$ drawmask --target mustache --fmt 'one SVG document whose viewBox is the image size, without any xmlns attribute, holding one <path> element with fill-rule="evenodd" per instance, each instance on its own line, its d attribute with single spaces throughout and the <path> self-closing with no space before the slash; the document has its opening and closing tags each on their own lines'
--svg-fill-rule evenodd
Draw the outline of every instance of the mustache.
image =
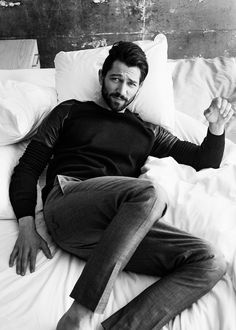
<svg viewBox="0 0 236 330">
<path fill-rule="evenodd" d="M 112 93 L 109 95 L 117 98 L 121 98 L 120 99 L 127 102 L 128 100 L 128 99 L 119 93 Z"/>
</svg>

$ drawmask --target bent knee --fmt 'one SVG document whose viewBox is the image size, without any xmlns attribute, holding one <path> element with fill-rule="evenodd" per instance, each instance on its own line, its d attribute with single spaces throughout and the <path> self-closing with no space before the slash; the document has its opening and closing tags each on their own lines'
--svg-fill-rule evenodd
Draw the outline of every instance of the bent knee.
<svg viewBox="0 0 236 330">
<path fill-rule="evenodd" d="M 159 184 L 149 179 L 141 179 L 140 181 L 144 186 L 146 190 L 152 197 L 157 199 L 161 202 L 168 203 L 168 197 L 166 192 L 164 188 Z"/>
<path fill-rule="evenodd" d="M 204 275 L 204 277 L 208 280 L 209 286 L 213 286 L 215 284 L 222 278 L 226 271 L 227 266 L 226 261 L 223 255 L 219 250 L 215 248 L 210 244 L 208 244 L 206 250 L 204 260 L 205 258 L 204 267 L 202 268 Z"/>
<path fill-rule="evenodd" d="M 218 276 L 222 277 L 225 273 L 226 272 L 227 264 L 225 259 L 222 253 L 218 250 L 214 248 L 213 251 L 211 248 L 211 252 L 212 258 L 210 259 L 211 261 L 211 267 L 216 270 L 216 271 L 218 274 Z"/>
<path fill-rule="evenodd" d="M 166 211 L 168 204 L 168 197 L 166 192 L 162 186 L 158 184 L 153 182 L 152 180 L 146 179 L 141 179 L 142 183 L 145 187 L 145 194 L 147 194 L 151 200 L 155 203 L 161 214 L 162 217 L 166 212 Z"/>
</svg>

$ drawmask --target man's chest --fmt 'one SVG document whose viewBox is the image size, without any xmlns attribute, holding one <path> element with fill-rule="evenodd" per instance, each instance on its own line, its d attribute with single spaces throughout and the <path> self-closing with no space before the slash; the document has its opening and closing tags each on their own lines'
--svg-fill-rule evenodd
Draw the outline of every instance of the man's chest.
<svg viewBox="0 0 236 330">
<path fill-rule="evenodd" d="M 71 118 L 63 128 L 60 138 L 60 144 L 65 147 L 73 147 L 81 150 L 95 150 L 102 153 L 108 152 L 115 154 L 120 154 L 122 153 L 131 155 L 135 153 L 139 157 L 144 153 L 145 155 L 150 152 L 153 143 L 154 137 L 153 131 L 138 122 L 117 117 L 113 118 L 109 116 L 108 117 L 90 116 L 87 115 L 76 118 Z"/>
</svg>

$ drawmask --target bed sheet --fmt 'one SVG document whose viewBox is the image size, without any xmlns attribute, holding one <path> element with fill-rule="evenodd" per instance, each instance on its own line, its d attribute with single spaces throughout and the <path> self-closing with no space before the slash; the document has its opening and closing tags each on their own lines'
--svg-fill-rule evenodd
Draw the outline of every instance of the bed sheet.
<svg viewBox="0 0 236 330">
<path fill-rule="evenodd" d="M 37 265 L 36 272 L 32 274 L 27 273 L 24 277 L 19 276 L 15 274 L 15 268 L 8 268 L 8 258 L 17 236 L 17 226 L 13 221 L 9 220 L 0 222 L 0 257 L 1 261 L 0 268 L 0 330 L 54 330 L 58 320 L 65 311 L 70 305 L 72 301 L 68 296 L 73 287 L 85 264 L 75 257 L 71 256 L 57 248 L 51 241 L 46 232 L 44 223 L 42 217 L 42 212 L 37 217 L 37 227 L 40 233 L 49 241 L 49 245 L 54 255 L 53 259 L 49 260 L 40 252 L 37 259 Z M 215 330 L 234 330 L 236 327 L 236 319 L 235 315 L 236 301 L 234 288 L 229 274 L 226 274 L 222 280 L 206 295 L 188 309 L 184 311 L 162 329 L 165 330 Z M 158 278 L 130 273 L 121 273 L 118 278 L 111 295 L 104 315 L 95 314 L 91 322 L 91 329 L 101 330 L 100 322 L 104 319 L 123 306 L 148 286 L 152 284 Z"/>
<path fill-rule="evenodd" d="M 236 175 L 236 145 L 227 141 L 225 153 L 221 168 L 216 170 L 208 169 L 198 172 L 187 166 L 177 164 L 172 158 L 160 159 L 149 157 L 144 167 L 142 176 L 150 178 L 164 186 L 169 196 L 169 208 L 163 220 L 180 228 L 191 232 L 210 241 L 224 253 L 228 266 L 227 273 L 210 292 L 166 325 L 162 330 L 236 330 L 236 297 L 235 293 L 236 283 L 236 246 L 235 242 L 236 232 L 236 187 L 235 183 Z M 69 295 L 84 266 L 84 262 L 60 250 L 52 241 L 46 230 L 42 212 L 38 212 L 36 221 L 38 230 L 47 241 L 54 255 L 53 259 L 49 260 L 40 252 L 37 258 L 36 272 L 31 275 L 28 271 L 24 277 L 15 274 L 15 267 L 8 268 L 8 260 L 16 239 L 18 231 L 16 222 L 11 220 L 0 220 L 0 330 L 53 330 L 62 314 L 68 309 L 72 301 Z M 104 315 L 95 314 L 91 322 L 91 330 L 101 330 L 100 322 L 123 306 L 159 278 L 122 272 L 117 279 L 106 309 Z M 206 127 L 183 113 L 177 113 L 176 132 L 180 138 L 185 138 L 197 142 L 205 135 Z"/>
</svg>

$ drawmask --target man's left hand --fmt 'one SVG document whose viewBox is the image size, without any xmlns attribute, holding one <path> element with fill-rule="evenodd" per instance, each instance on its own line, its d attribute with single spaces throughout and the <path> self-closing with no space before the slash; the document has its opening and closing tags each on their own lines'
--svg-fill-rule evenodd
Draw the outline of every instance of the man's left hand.
<svg viewBox="0 0 236 330">
<path fill-rule="evenodd" d="M 203 112 L 206 118 L 209 123 L 209 129 L 212 134 L 216 135 L 220 135 L 224 133 L 225 125 L 231 118 L 233 116 L 234 112 L 231 105 L 226 98 L 218 97 L 214 99 L 213 99 L 211 104 L 209 108 Z"/>
</svg>

